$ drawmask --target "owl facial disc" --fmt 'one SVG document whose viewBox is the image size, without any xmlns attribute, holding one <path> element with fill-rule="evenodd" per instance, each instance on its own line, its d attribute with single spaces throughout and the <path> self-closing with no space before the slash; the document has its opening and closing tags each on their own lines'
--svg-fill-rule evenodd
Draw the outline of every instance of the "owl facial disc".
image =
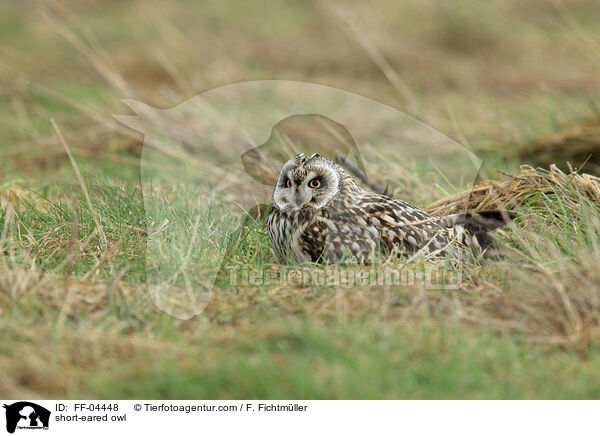
<svg viewBox="0 0 600 436">
<path fill-rule="evenodd" d="M 303 154 L 299 154 L 284 165 L 280 173 L 273 195 L 274 204 L 285 213 L 307 209 L 317 210 L 323 207 L 337 195 L 340 189 L 340 178 L 334 163 L 315 154 L 308 158 Z"/>
</svg>

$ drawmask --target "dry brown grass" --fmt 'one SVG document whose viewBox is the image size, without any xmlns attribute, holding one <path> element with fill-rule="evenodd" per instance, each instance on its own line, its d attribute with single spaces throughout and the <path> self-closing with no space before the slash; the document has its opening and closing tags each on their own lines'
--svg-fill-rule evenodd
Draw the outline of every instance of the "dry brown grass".
<svg viewBox="0 0 600 436">
<path fill-rule="evenodd" d="M 501 180 L 486 180 L 481 182 L 474 189 L 470 189 L 440 200 L 430 205 L 427 209 L 430 213 L 441 216 L 466 210 L 505 209 L 509 210 L 518 208 L 532 199 L 542 193 L 558 198 L 569 208 L 577 208 L 582 206 L 582 198 L 596 204 L 600 203 L 600 177 L 572 170 L 566 174 L 555 165 L 550 165 L 550 170 L 536 169 L 528 165 L 522 165 L 520 174 L 513 175 L 504 172 Z M 573 196 L 566 190 L 575 187 L 582 197 Z"/>
</svg>

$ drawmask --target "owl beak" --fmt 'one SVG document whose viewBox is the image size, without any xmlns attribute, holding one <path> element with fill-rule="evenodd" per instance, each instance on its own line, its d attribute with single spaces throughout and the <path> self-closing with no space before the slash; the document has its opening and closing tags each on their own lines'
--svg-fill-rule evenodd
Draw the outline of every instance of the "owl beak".
<svg viewBox="0 0 600 436">
<path fill-rule="evenodd" d="M 298 209 L 302 207 L 304 203 L 304 201 L 302 197 L 298 191 L 296 191 L 295 194 L 295 203 Z"/>
<path fill-rule="evenodd" d="M 294 209 L 297 210 L 301 209 L 310 199 L 310 196 L 307 196 L 306 193 L 302 193 L 301 191 L 296 190 L 294 193 L 293 197 L 290 202 L 294 205 Z"/>
</svg>

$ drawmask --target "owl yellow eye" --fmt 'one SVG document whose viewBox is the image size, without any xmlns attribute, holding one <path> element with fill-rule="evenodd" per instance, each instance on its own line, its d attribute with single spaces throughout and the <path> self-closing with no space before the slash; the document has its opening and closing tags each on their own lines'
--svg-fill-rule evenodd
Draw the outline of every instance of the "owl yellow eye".
<svg viewBox="0 0 600 436">
<path fill-rule="evenodd" d="M 291 186 L 291 180 L 289 179 L 288 178 L 285 182 L 285 186 L 286 188 L 290 188 Z"/>
<path fill-rule="evenodd" d="M 315 178 L 311 180 L 308 185 L 309 187 L 315 189 L 320 187 L 321 185 L 321 181 L 317 178 Z"/>
</svg>

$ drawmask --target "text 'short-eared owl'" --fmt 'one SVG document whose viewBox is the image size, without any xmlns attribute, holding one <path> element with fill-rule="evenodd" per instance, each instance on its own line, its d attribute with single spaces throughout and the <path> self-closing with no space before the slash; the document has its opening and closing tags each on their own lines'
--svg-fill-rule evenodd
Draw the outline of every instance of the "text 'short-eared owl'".
<svg viewBox="0 0 600 436">
<path fill-rule="evenodd" d="M 463 257 L 469 252 L 469 245 L 482 252 L 493 242 L 487 232 L 501 226 L 511 219 L 512 215 L 498 211 L 470 212 L 442 217 L 433 216 L 403 201 L 362 189 L 346 171 L 335 163 L 317 154 L 307 157 L 301 154 L 285 163 L 281 170 L 274 192 L 267 225 L 271 243 L 280 261 L 337 263 L 342 260 L 354 258 L 360 262 L 370 262 L 380 255 L 430 255 L 438 257 L 452 256 Z"/>
</svg>

